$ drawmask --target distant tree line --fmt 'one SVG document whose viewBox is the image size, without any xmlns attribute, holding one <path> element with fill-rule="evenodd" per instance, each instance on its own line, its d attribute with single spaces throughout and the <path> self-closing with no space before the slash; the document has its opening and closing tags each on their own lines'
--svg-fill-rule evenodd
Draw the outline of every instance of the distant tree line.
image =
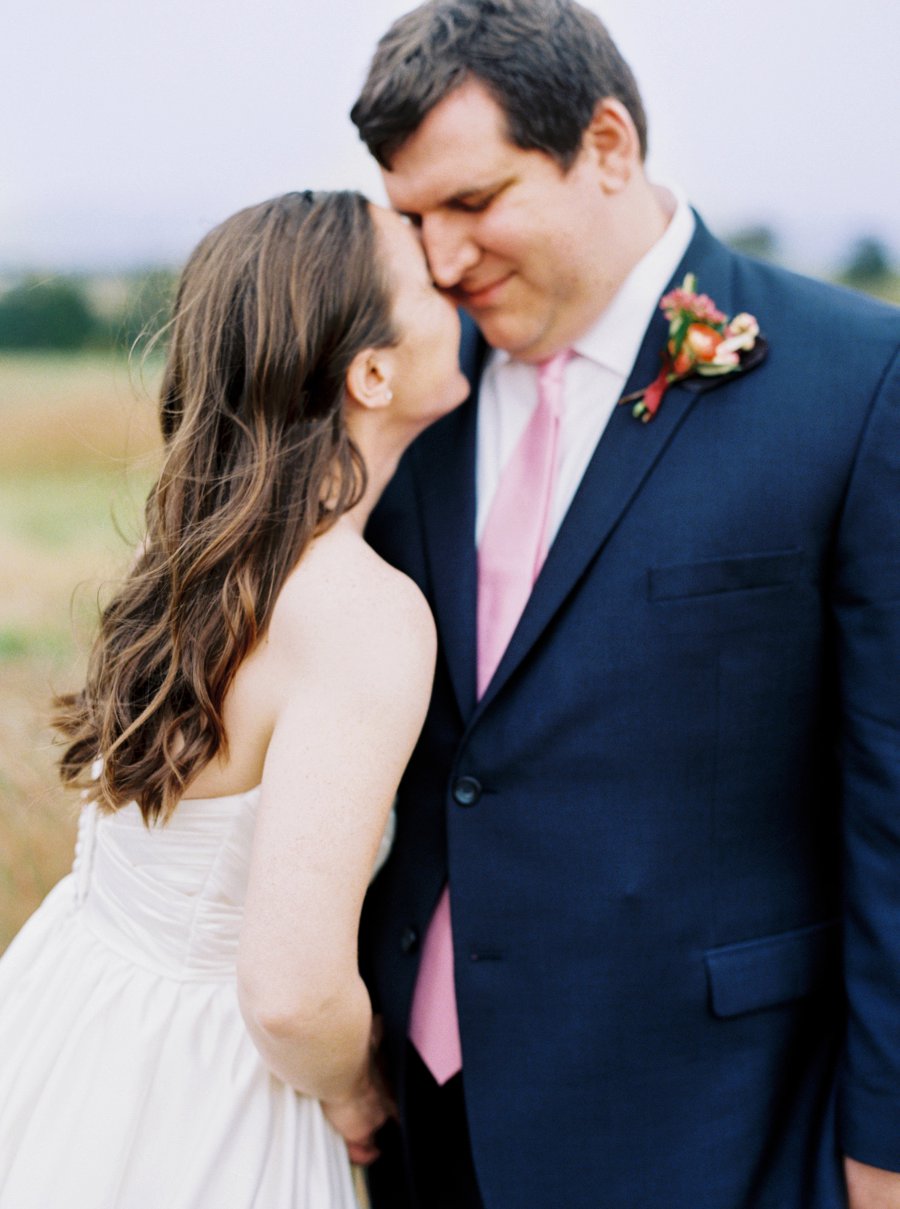
<svg viewBox="0 0 900 1209">
<path fill-rule="evenodd" d="M 171 269 L 155 269 L 125 275 L 113 280 L 112 298 L 97 287 L 104 279 L 88 276 L 25 276 L 0 294 L 0 350 L 129 350 L 159 330 L 169 317 L 177 276 Z M 860 236 L 848 250 L 834 277 L 843 284 L 900 302 L 900 275 L 885 243 L 873 235 Z M 762 259 L 781 261 L 782 251 L 777 231 L 760 223 L 733 233 L 727 241 L 735 248 Z"/>
<path fill-rule="evenodd" d="M 115 279 L 112 299 L 98 295 L 97 279 L 89 276 L 25 276 L 0 295 L 0 349 L 41 351 L 128 350 L 159 330 L 169 317 L 176 283 L 176 273 L 167 269 L 152 269 Z"/>
<path fill-rule="evenodd" d="M 864 291 L 880 295 L 896 293 L 898 286 L 898 270 L 884 241 L 872 235 L 863 235 L 856 239 L 846 253 L 834 276 L 839 283 Z M 756 258 L 776 262 L 783 260 L 780 240 L 776 230 L 765 224 L 754 224 L 732 234 L 726 241 L 735 249 Z"/>
</svg>

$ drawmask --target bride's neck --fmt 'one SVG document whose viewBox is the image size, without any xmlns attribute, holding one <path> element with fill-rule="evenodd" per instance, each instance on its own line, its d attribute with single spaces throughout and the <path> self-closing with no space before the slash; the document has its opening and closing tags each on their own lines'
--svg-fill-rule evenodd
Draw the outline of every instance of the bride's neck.
<svg viewBox="0 0 900 1209">
<path fill-rule="evenodd" d="M 346 521 L 362 535 L 370 515 L 395 471 L 401 456 L 415 434 L 406 432 L 399 433 L 390 426 L 380 422 L 380 416 L 366 416 L 362 419 L 369 421 L 352 425 L 350 434 L 362 457 L 366 470 L 366 489 L 360 501 L 345 514 Z"/>
</svg>

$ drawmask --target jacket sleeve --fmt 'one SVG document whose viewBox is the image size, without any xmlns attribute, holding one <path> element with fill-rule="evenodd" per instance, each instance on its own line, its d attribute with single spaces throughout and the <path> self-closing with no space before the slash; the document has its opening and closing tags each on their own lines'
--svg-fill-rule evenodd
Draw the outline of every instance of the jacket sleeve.
<svg viewBox="0 0 900 1209">
<path fill-rule="evenodd" d="M 840 1088 L 840 1141 L 845 1154 L 874 1166 L 900 1172 L 900 354 L 895 352 L 877 390 L 857 452 L 836 541 L 832 600 L 841 709 L 839 743 L 842 784 L 844 863 L 844 970 L 848 1025 Z"/>
</svg>

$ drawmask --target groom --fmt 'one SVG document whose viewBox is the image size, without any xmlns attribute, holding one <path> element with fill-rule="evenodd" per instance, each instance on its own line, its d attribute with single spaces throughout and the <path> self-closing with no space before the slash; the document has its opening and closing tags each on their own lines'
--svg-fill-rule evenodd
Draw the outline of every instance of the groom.
<svg viewBox="0 0 900 1209">
<path fill-rule="evenodd" d="M 418 227 L 435 281 L 475 320 L 462 349 L 473 387 L 470 402 L 426 432 L 405 458 L 372 526 L 372 542 L 420 584 L 435 612 L 442 645 L 430 715 L 401 790 L 396 847 L 368 900 L 362 946 L 401 1108 L 401 1137 L 372 1172 L 373 1201 L 387 1209 L 840 1209 L 870 1209 L 900 1206 L 900 382 L 898 312 L 730 253 L 683 201 L 645 177 L 646 116 L 632 76 L 599 20 L 571 0 L 433 0 L 400 19 L 382 39 L 352 117 L 383 170 L 390 201 Z"/>
</svg>

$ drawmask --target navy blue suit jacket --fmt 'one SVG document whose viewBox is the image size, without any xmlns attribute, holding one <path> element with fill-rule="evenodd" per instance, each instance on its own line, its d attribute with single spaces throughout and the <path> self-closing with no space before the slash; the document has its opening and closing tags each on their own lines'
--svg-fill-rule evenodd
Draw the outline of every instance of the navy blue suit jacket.
<svg viewBox="0 0 900 1209">
<path fill-rule="evenodd" d="M 421 936 L 449 875 L 467 1108 L 478 1175 L 487 1209 L 834 1209 L 844 1203 L 840 1150 L 876 1165 L 900 1170 L 900 317 L 896 310 L 734 255 L 699 226 L 674 282 L 690 269 L 723 311 L 756 314 L 769 345 L 766 361 L 742 376 L 672 387 L 649 425 L 618 408 L 601 440 L 492 684 L 476 702 L 475 398 L 426 432 L 407 454 L 369 530 L 374 546 L 419 582 L 435 612 L 442 647 L 429 717 L 401 790 L 396 848 L 369 895 L 362 954 L 398 1080 Z M 657 375 L 667 322 L 656 314 L 625 390 L 646 385 Z M 478 343 L 464 352 L 477 380 Z"/>
</svg>

